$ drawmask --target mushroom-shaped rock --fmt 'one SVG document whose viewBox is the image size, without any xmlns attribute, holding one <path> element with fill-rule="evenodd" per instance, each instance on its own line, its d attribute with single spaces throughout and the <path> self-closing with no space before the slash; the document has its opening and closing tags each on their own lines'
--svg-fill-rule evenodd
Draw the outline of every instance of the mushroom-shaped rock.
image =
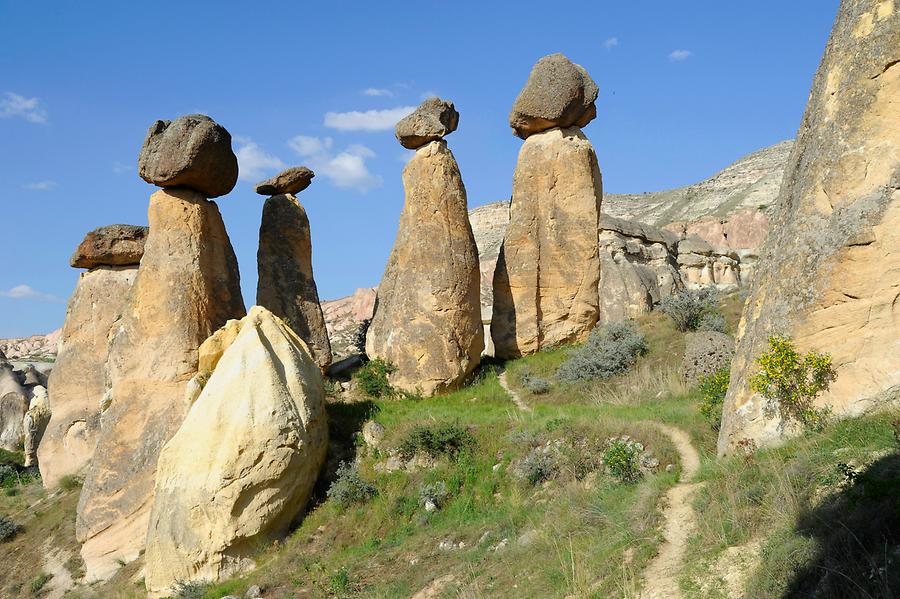
<svg viewBox="0 0 900 599">
<path fill-rule="evenodd" d="M 261 195 L 268 196 L 283 194 L 295 194 L 300 192 L 307 188 L 310 184 L 315 175 L 311 169 L 301 166 L 287 168 L 275 176 L 258 183 L 255 188 L 256 193 Z"/>
<path fill-rule="evenodd" d="M 173 121 L 157 120 L 149 129 L 138 159 L 139 176 L 147 182 L 162 187 L 173 187 L 184 186 L 200 192 L 210 198 L 221 196 L 230 192 L 236 184 L 238 175 L 238 162 L 231 145 L 232 139 L 228 131 L 208 116 L 196 114 L 179 117 Z"/>
<path fill-rule="evenodd" d="M 543 57 L 534 66 L 525 85 L 514 102 L 509 118 L 509 123 L 515 135 L 524 139 L 533 134 L 555 127 L 586 126 L 596 115 L 595 101 L 600 90 L 584 68 L 572 62 L 562 54 L 558 53 Z"/>
<path fill-rule="evenodd" d="M 412 113 L 400 120 L 397 124 L 395 130 L 395 135 L 402 146 L 409 149 L 416 149 L 430 142 L 439 140 L 456 130 L 459 119 L 459 115 L 452 102 L 442 100 L 436 97 L 432 97 L 427 99 Z"/>
<path fill-rule="evenodd" d="M 160 453 L 145 559 L 146 582 L 151 598 L 171 595 L 176 582 L 215 581 L 252 566 L 257 547 L 283 536 L 305 506 L 326 456 L 328 433 L 323 377 L 304 342 L 282 321 L 263 307 L 255 306 L 239 323 L 236 337 L 231 331 L 223 337 L 231 340 L 178 431 Z"/>
<path fill-rule="evenodd" d="M 110 266 L 125 266 L 139 264 L 144 251 L 144 246 L 149 229 L 142 226 L 116 224 L 98 228 L 88 233 L 70 258 L 70 265 L 74 268 L 85 268 L 90 269 L 101 265 Z"/>
</svg>

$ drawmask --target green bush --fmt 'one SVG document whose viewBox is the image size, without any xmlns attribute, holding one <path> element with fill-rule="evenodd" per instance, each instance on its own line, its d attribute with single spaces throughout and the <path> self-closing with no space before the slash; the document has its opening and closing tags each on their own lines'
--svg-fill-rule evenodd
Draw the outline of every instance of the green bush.
<svg viewBox="0 0 900 599">
<path fill-rule="evenodd" d="M 64 491 L 70 491 L 81 488 L 84 482 L 78 477 L 74 475 L 65 475 L 60 479 L 59 484 L 60 489 Z"/>
<path fill-rule="evenodd" d="M 457 458 L 461 452 L 475 448 L 476 441 L 468 429 L 456 423 L 445 423 L 436 425 L 417 425 L 408 431 L 401 441 L 398 449 L 401 457 L 408 460 L 414 457 L 417 453 L 422 452 L 434 458 L 444 455 L 453 458 Z"/>
<path fill-rule="evenodd" d="M 700 289 L 684 289 L 663 299 L 659 309 L 665 314 L 671 317 L 678 330 L 683 332 L 700 330 L 701 326 L 704 322 L 704 318 L 717 313 L 718 293 L 713 287 L 705 287 Z"/>
<path fill-rule="evenodd" d="M 541 483 L 554 477 L 558 471 L 558 467 L 552 455 L 548 452 L 546 447 L 543 446 L 532 449 L 523 459 L 518 468 L 519 473 L 523 479 L 533 486 Z"/>
<path fill-rule="evenodd" d="M 756 361 L 761 369 L 750 379 L 750 386 L 753 391 L 761 394 L 767 401 L 766 412 L 771 415 L 776 414 L 785 421 L 794 421 L 809 429 L 818 430 L 825 424 L 830 413 L 830 408 L 816 408 L 813 401 L 821 393 L 826 391 L 836 376 L 830 355 L 811 351 L 805 354 L 799 354 L 790 338 L 775 335 L 768 338 L 769 351 L 759 356 Z"/>
<path fill-rule="evenodd" d="M 357 466 L 350 462 L 342 462 L 337 469 L 335 478 L 332 482 L 327 492 L 328 498 L 333 500 L 343 509 L 358 503 L 364 503 L 377 494 L 377 489 L 360 476 Z"/>
<path fill-rule="evenodd" d="M 572 383 L 584 380 L 603 379 L 625 372 L 636 362 L 637 358 L 647 353 L 648 349 L 644 336 L 637 329 L 636 325 L 630 321 L 624 321 L 595 328 L 584 345 L 572 351 L 566 361 L 561 364 L 556 373 L 556 379 L 563 383 Z"/>
<path fill-rule="evenodd" d="M 9 517 L 4 515 L 0 515 L 0 542 L 6 542 L 11 540 L 21 532 L 21 526 Z"/>
<path fill-rule="evenodd" d="M 551 384 L 547 380 L 533 375 L 528 372 L 522 374 L 521 379 L 522 386 L 530 393 L 536 395 L 546 394 L 551 390 Z"/>
<path fill-rule="evenodd" d="M 699 383 L 700 401 L 700 412 L 710 424 L 714 430 L 718 430 L 721 423 L 721 417 L 725 396 L 727 392 L 730 380 L 730 370 L 727 368 L 722 368 L 713 374 L 700 379 Z"/>
<path fill-rule="evenodd" d="M 606 448 L 603 454 L 603 461 L 609 474 L 625 483 L 631 483 L 637 481 L 640 477 L 641 473 L 639 467 L 639 453 L 638 448 L 623 439 L 612 439 L 607 442 Z"/>
<path fill-rule="evenodd" d="M 708 313 L 700 317 L 697 327 L 697 331 L 712 331 L 727 334 L 727 324 L 723 315 L 719 313 Z"/>
<path fill-rule="evenodd" d="M 396 371 L 396 367 L 386 361 L 379 359 L 375 359 L 369 361 L 356 371 L 354 375 L 358 385 L 368 397 L 376 398 L 389 397 L 393 395 L 393 390 L 388 380 L 388 375 Z"/>
<path fill-rule="evenodd" d="M 422 504 L 432 503 L 437 508 L 443 507 L 449 495 L 447 485 L 442 481 L 438 481 L 434 483 L 423 484 L 420 488 L 419 497 Z"/>
<path fill-rule="evenodd" d="M 29 587 L 32 595 L 36 595 L 40 593 L 43 589 L 46 584 L 52 579 L 53 575 L 45 572 L 40 572 L 35 578 L 30 581 Z"/>
</svg>

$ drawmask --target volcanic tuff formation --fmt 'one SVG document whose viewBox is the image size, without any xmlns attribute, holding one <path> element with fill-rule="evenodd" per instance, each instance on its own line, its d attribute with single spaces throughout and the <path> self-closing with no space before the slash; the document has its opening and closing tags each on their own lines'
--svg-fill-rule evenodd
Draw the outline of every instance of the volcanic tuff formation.
<svg viewBox="0 0 900 599">
<path fill-rule="evenodd" d="M 731 451 L 742 439 L 749 438 L 761 444 L 775 442 L 793 428 L 767 413 L 764 399 L 750 390 L 748 382 L 755 369 L 754 360 L 765 350 L 769 335 L 791 335 L 800 351 L 814 350 L 831 354 L 838 377 L 828 391 L 816 401 L 839 415 L 854 415 L 900 395 L 900 201 L 900 4 L 875 0 L 843 0 L 818 72 L 785 176 L 776 213 L 743 314 L 719 439 L 719 453 Z"/>
</svg>

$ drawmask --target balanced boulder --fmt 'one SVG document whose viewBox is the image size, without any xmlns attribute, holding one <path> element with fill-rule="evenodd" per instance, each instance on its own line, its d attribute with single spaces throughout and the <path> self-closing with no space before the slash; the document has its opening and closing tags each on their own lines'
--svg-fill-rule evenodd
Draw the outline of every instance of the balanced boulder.
<svg viewBox="0 0 900 599">
<path fill-rule="evenodd" d="M 731 452 L 746 438 L 763 445 L 779 442 L 799 429 L 766 410 L 767 399 L 751 389 L 750 381 L 758 368 L 755 360 L 767 350 L 770 335 L 791 336 L 798 351 L 829 353 L 837 376 L 829 389 L 814 400 L 817 408 L 828 407 L 835 416 L 852 416 L 896 401 L 900 393 L 900 184 L 900 11 L 895 3 L 878 0 L 843 0 L 817 73 L 786 172 L 772 222 L 743 312 L 718 443 L 719 453 Z"/>
<path fill-rule="evenodd" d="M 271 197 L 265 202 L 259 236 L 257 304 L 266 308 L 282 319 L 307 343 L 315 361 L 324 371 L 330 365 L 332 358 L 330 343 L 313 273 L 311 237 L 309 221 L 305 210 L 295 196 L 286 193 Z"/>
<path fill-rule="evenodd" d="M 210 199 L 229 193 L 236 185 L 238 174 L 238 162 L 231 145 L 232 139 L 228 131 L 208 116 L 196 114 L 181 117 L 173 121 L 157 120 L 149 129 L 138 159 L 139 176 L 147 182 L 162 187 L 186 187 L 200 192 Z"/>
<path fill-rule="evenodd" d="M 79 245 L 70 259 L 70 265 L 75 268 L 93 268 L 99 266 L 119 266 L 138 265 L 142 256 L 148 231 L 148 227 L 117 224 L 103 227 L 90 231 Z"/>
<path fill-rule="evenodd" d="M 478 254 L 467 211 L 467 196 L 457 163 L 445 140 L 429 142 L 418 149 L 403 170 L 405 202 L 397 234 L 381 284 L 378 289 L 375 313 L 366 337 L 366 352 L 370 358 L 381 358 L 397 367 L 390 379 L 394 386 L 411 392 L 419 390 L 427 395 L 459 386 L 479 363 L 484 346 L 484 335 L 481 322 Z"/>
<path fill-rule="evenodd" d="M 110 344 L 108 363 L 108 388 L 97 446 L 86 476 L 77 511 L 76 538 L 81 542 L 88 580 L 107 578 L 120 564 L 137 558 L 145 542 L 159 451 L 181 425 L 189 406 L 187 385 L 198 369 L 198 348 L 205 339 L 232 318 L 242 318 L 245 313 L 240 287 L 237 262 L 216 203 L 188 188 L 159 190 L 150 199 L 149 214 L 150 231 L 137 275 Z"/>
<path fill-rule="evenodd" d="M 286 169 L 277 175 L 257 184 L 255 190 L 257 194 L 268 196 L 283 194 L 296 194 L 308 187 L 314 177 L 314 173 L 311 169 L 301 166 Z"/>
<path fill-rule="evenodd" d="M 400 120 L 395 127 L 395 136 L 403 147 L 410 149 L 416 149 L 430 142 L 439 140 L 456 130 L 458 125 L 459 115 L 452 102 L 442 100 L 436 97 L 427 99 L 412 113 Z"/>
<path fill-rule="evenodd" d="M 509 123 L 515 135 L 524 139 L 533 134 L 555 127 L 567 128 L 572 126 L 585 127 L 596 115 L 596 107 L 594 103 L 598 95 L 598 87 L 582 66 L 573 63 L 561 53 L 544 56 L 534 66 L 525 85 L 514 102 L 509 118 Z"/>
<path fill-rule="evenodd" d="M 253 558 L 260 545 L 282 537 L 307 503 L 327 452 L 328 434 L 322 374 L 302 340 L 285 323 L 264 308 L 256 306 L 225 337 L 231 340 L 219 359 L 203 389 L 178 430 L 160 453 L 145 559 L 145 579 L 151 598 L 173 595 L 175 582 L 216 581 L 253 566 Z"/>
</svg>

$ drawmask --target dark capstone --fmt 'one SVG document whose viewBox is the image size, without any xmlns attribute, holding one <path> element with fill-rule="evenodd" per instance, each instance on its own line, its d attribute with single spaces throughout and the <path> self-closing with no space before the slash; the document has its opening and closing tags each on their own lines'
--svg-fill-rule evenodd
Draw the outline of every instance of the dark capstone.
<svg viewBox="0 0 900 599">
<path fill-rule="evenodd" d="M 103 265 L 114 266 L 138 265 L 144 252 L 144 247 L 149 230 L 148 227 L 118 224 L 97 228 L 88 233 L 70 258 L 70 265 L 74 268 L 92 268 Z"/>
</svg>

